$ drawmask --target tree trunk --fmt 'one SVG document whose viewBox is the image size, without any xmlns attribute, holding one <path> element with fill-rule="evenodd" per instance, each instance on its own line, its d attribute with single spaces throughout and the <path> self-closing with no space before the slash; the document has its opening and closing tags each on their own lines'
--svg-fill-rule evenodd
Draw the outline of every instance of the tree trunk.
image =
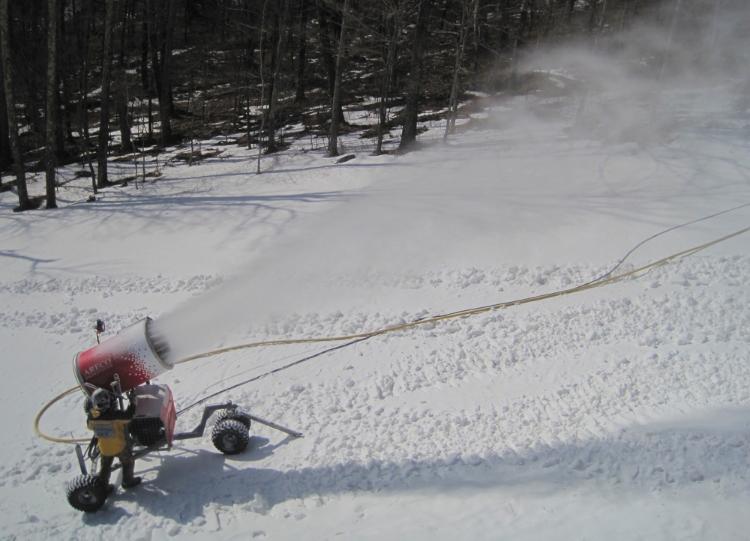
<svg viewBox="0 0 750 541">
<path fill-rule="evenodd" d="M 57 31 L 57 0 L 47 0 L 48 9 L 47 16 L 48 20 L 47 41 L 47 92 L 46 115 L 46 209 L 57 208 L 56 199 L 55 172 L 56 162 L 57 124 L 57 76 L 56 67 Z"/>
<path fill-rule="evenodd" d="M 277 12 L 274 16 L 274 27 L 272 43 L 273 48 L 271 58 L 271 79 L 269 83 L 268 104 L 266 111 L 266 117 L 265 125 L 267 129 L 266 137 L 267 141 L 266 152 L 271 153 L 275 152 L 277 148 L 275 136 L 276 126 L 276 106 L 278 91 L 279 73 L 282 60 L 282 37 L 283 35 L 281 18 Z M 286 7 L 285 1 L 284 12 Z"/>
<path fill-rule="evenodd" d="M 91 23 L 91 0 L 83 0 L 82 15 L 82 22 L 83 32 L 78 34 L 78 39 L 79 55 L 81 62 L 80 66 L 79 95 L 79 107 L 78 111 L 79 121 L 79 138 L 82 138 L 81 149 L 82 159 L 84 159 L 88 165 L 91 173 L 92 188 L 95 195 L 98 191 L 97 187 L 96 176 L 92 163 L 92 146 L 90 142 L 88 120 L 88 103 L 87 99 L 88 89 L 88 66 L 89 42 Z"/>
<path fill-rule="evenodd" d="M 147 48 L 150 52 L 151 58 L 151 75 L 149 89 L 147 93 L 148 101 L 148 138 L 150 142 L 154 139 L 153 130 L 154 119 L 153 106 L 153 97 L 161 96 L 160 65 L 158 54 L 158 26 L 156 22 L 156 11 L 151 0 L 145 0 L 145 8 L 147 23 Z"/>
<path fill-rule="evenodd" d="M 26 119 L 31 125 L 31 129 L 29 133 L 32 145 L 42 147 L 46 144 L 45 138 L 46 128 L 44 114 L 46 103 L 46 13 L 47 6 L 45 0 L 38 0 L 31 2 L 13 2 L 15 10 L 21 8 L 20 19 L 23 31 L 15 38 L 25 45 L 17 48 L 17 53 L 20 58 L 18 73 L 22 90 L 19 97 L 25 98 L 25 104 L 24 112 Z M 31 18 L 24 25 L 24 16 Z"/>
<path fill-rule="evenodd" d="M 307 34 L 306 34 L 308 14 L 307 5 L 307 0 L 300 0 L 300 12 L 299 27 L 297 61 L 296 86 L 295 103 L 303 103 L 305 100 L 305 79 L 306 57 L 306 50 Z"/>
<path fill-rule="evenodd" d="M 335 65 L 332 52 L 332 47 L 329 28 L 330 22 L 327 12 L 327 8 L 324 4 L 324 0 L 318 0 L 318 17 L 319 39 L 321 46 L 321 52 L 325 69 L 327 74 L 329 94 L 332 97 L 335 84 Z"/>
<path fill-rule="evenodd" d="M 128 115 L 128 93 L 124 74 L 119 77 L 119 82 L 115 100 L 118 119 L 118 124 L 121 137 L 121 143 L 120 150 L 125 153 L 133 152 L 133 146 L 131 138 L 131 132 Z"/>
<path fill-rule="evenodd" d="M 13 73 L 11 59 L 9 27 L 8 0 L 0 0 L 0 52 L 2 56 L 3 76 L 5 99 L 8 124 L 8 132 L 15 169 L 17 192 L 19 200 L 19 210 L 26 210 L 30 208 L 25 177 L 24 165 L 20 145 L 17 120 L 13 90 Z"/>
<path fill-rule="evenodd" d="M 335 77 L 331 111 L 331 121 L 329 134 L 328 155 L 332 157 L 338 155 L 338 142 L 339 126 L 342 116 L 341 81 L 345 50 L 346 27 L 348 20 L 348 12 L 349 0 L 344 0 L 342 11 L 341 26 L 336 60 Z"/>
<path fill-rule="evenodd" d="M 172 138 L 172 133 L 170 117 L 172 108 L 171 99 L 171 72 L 172 40 L 175 21 L 176 9 L 176 4 L 175 0 L 166 0 L 167 4 L 166 8 L 167 10 L 165 23 L 166 25 L 162 53 L 160 79 L 161 79 L 159 102 L 159 109 L 161 125 L 161 142 L 162 146 L 167 146 Z"/>
<path fill-rule="evenodd" d="M 387 106 L 395 62 L 397 41 L 400 32 L 399 9 L 398 4 L 395 10 L 390 16 L 390 34 L 384 61 L 384 71 L 381 86 L 381 92 L 379 108 L 379 115 L 377 131 L 377 140 L 374 155 L 379 155 L 383 152 L 382 148 L 384 133 L 387 128 Z"/>
<path fill-rule="evenodd" d="M 146 6 L 144 3 L 143 18 L 141 25 L 141 50 L 140 73 L 142 87 L 145 94 L 150 93 L 150 76 L 148 67 L 149 51 L 149 27 L 147 21 L 149 14 Z"/>
<path fill-rule="evenodd" d="M 4 81 L 0 82 L 0 170 L 5 170 L 12 162 L 12 154 L 8 130 L 8 126 L 7 107 L 5 98 Z M 0 67 L 0 79 L 4 70 Z M 2 67 L 2 61 L 0 58 L 0 65 Z M 0 177 L 0 185 L 2 184 L 2 180 Z"/>
<path fill-rule="evenodd" d="M 83 0 L 82 15 L 82 21 L 83 31 L 78 36 L 79 55 L 81 62 L 80 67 L 79 92 L 80 96 L 79 101 L 79 134 L 87 143 L 89 134 L 88 129 L 88 104 L 87 100 L 88 88 L 88 59 L 90 28 L 90 12 L 91 0 Z"/>
<path fill-rule="evenodd" d="M 475 74 L 479 72 L 480 43 L 483 39 L 480 35 L 481 30 L 481 26 L 479 23 L 479 0 L 464 0 L 462 3 L 462 10 L 468 9 L 468 6 L 464 4 L 469 1 L 473 3 L 472 22 L 473 33 L 472 31 L 473 49 L 472 53 L 473 59 L 473 70 Z"/>
<path fill-rule="evenodd" d="M 426 36 L 430 0 L 419 0 L 416 27 L 412 47 L 411 63 L 409 77 L 407 84 L 407 93 L 404 114 L 404 122 L 399 149 L 404 151 L 416 143 L 419 100 L 422 88 L 422 65 L 424 53 L 424 43 Z"/>
<path fill-rule="evenodd" d="M 464 50 L 466 37 L 466 15 L 467 7 L 462 5 L 462 13 L 458 32 L 451 90 L 449 101 L 448 114 L 444 136 L 444 141 L 455 129 L 455 124 L 457 112 L 458 91 L 459 77 Z M 474 0 L 475 8 L 478 2 Z"/>
<path fill-rule="evenodd" d="M 244 0 L 244 6 L 243 10 L 244 20 L 244 26 L 248 29 L 245 33 L 245 49 L 246 67 L 254 71 L 257 67 L 255 58 L 256 44 L 254 33 L 250 30 L 256 24 L 257 12 L 252 9 L 252 7 L 256 2 L 256 0 Z M 261 12 L 265 8 L 261 7 Z"/>
<path fill-rule="evenodd" d="M 265 29 L 266 12 L 268 0 L 264 0 L 262 5 L 261 20 L 259 28 L 259 74 L 261 86 L 260 91 L 260 107 L 262 110 L 265 88 L 265 79 L 264 75 L 265 67 L 265 62 L 263 53 L 264 49 L 264 42 L 263 37 Z M 261 114 L 260 123 L 257 140 L 256 174 L 261 174 L 261 169 L 262 137 L 264 130 L 265 114 Z M 250 143 L 250 113 L 249 109 L 250 105 L 250 101 L 248 96 L 248 146 Z"/>
<path fill-rule="evenodd" d="M 100 118 L 98 140 L 98 187 L 101 188 L 109 184 L 107 165 L 107 154 L 109 138 L 109 115 L 110 93 L 111 66 L 112 46 L 112 30 L 114 14 L 114 0 L 107 0 L 106 5 L 104 40 L 104 47 L 102 57 L 102 82 L 101 95 Z"/>
<path fill-rule="evenodd" d="M 66 0 L 57 0 L 56 4 L 55 21 L 57 35 L 56 42 L 56 62 L 55 98 L 56 112 L 56 140 L 55 151 L 58 163 L 63 161 L 67 158 L 66 143 L 66 133 L 69 134 L 68 141 L 72 141 L 72 134 L 70 128 L 70 117 L 67 105 L 69 101 L 67 79 L 67 74 L 73 70 L 68 69 L 66 61 L 68 54 L 65 39 L 64 12 Z"/>
<path fill-rule="evenodd" d="M 118 21 L 121 21 L 117 24 L 120 26 L 119 41 L 117 66 L 123 66 L 125 59 L 126 24 L 128 13 L 128 0 L 121 0 L 119 3 L 119 11 L 115 16 Z"/>
<path fill-rule="evenodd" d="M 518 60 L 518 51 L 525 28 L 526 24 L 526 13 L 528 0 L 522 0 L 520 10 L 519 22 L 515 30 L 511 53 L 510 65 L 511 73 L 508 82 L 508 87 L 512 89 L 515 87 L 517 78 Z"/>
<path fill-rule="evenodd" d="M 118 125 L 121 136 L 121 143 L 120 148 L 121 152 L 128 153 L 133 151 L 128 113 L 129 87 L 124 63 L 125 53 L 126 32 L 128 12 L 127 5 L 124 5 L 123 11 L 119 14 L 121 22 L 119 57 L 116 74 L 115 104 L 118 120 Z"/>
<path fill-rule="evenodd" d="M 335 84 L 336 70 L 330 31 L 331 21 L 325 5 L 325 0 L 318 0 L 318 6 L 319 38 L 321 46 L 321 52 L 327 76 L 328 84 L 329 99 L 333 101 L 333 96 Z"/>
<path fill-rule="evenodd" d="M 65 106 L 59 108 L 63 120 L 60 122 L 61 130 L 57 130 L 63 132 L 63 145 L 58 149 L 62 153 L 57 156 L 61 159 L 67 157 L 65 142 L 69 145 L 75 145 L 75 139 L 73 135 L 72 123 L 71 94 L 70 83 L 67 76 L 61 76 L 60 79 L 62 90 L 62 104 Z"/>
</svg>

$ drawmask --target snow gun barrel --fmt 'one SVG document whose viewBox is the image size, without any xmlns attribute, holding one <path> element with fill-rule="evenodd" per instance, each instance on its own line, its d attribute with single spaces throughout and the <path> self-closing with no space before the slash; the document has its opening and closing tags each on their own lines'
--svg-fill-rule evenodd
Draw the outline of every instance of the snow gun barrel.
<svg viewBox="0 0 750 541">
<path fill-rule="evenodd" d="M 109 389 L 118 377 L 122 393 L 132 389 L 173 368 L 173 363 L 166 359 L 170 348 L 166 340 L 153 332 L 153 320 L 148 317 L 122 330 L 114 336 L 87 350 L 78 353 L 74 360 L 74 372 L 79 384 L 87 395 L 97 388 Z"/>
</svg>

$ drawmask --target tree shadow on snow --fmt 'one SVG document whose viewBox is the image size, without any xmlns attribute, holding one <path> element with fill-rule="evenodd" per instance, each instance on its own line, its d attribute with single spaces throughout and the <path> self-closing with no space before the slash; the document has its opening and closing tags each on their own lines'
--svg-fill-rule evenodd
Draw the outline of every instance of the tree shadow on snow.
<svg viewBox="0 0 750 541">
<path fill-rule="evenodd" d="M 111 226 L 111 219 L 116 216 L 128 217 L 128 226 L 151 231 L 158 226 L 173 230 L 180 227 L 189 227 L 204 224 L 207 219 L 206 214 L 218 209 L 222 211 L 235 211 L 240 219 L 237 228 L 243 230 L 249 226 L 264 224 L 279 227 L 296 218 L 296 205 L 346 201 L 358 196 L 355 192 L 338 190 L 258 195 L 214 195 L 193 189 L 175 193 L 158 195 L 131 190 L 107 192 L 106 196 L 92 203 L 68 205 L 52 212 L 34 214 L 35 221 L 58 223 L 88 225 L 94 230 Z M 22 216 L 0 213 L 0 220 L 9 221 L 9 232 L 15 234 L 30 231 L 29 220 Z"/>
<path fill-rule="evenodd" d="M 609 485 L 612 490 L 656 491 L 677 489 L 701 482 L 726 493 L 750 491 L 750 472 L 747 467 L 750 450 L 750 408 L 710 411 L 701 417 L 633 426 L 602 438 L 594 438 L 567 443 L 539 444 L 526 450 L 513 450 L 497 441 L 502 451 L 483 455 L 459 456 L 429 460 L 347 462 L 317 467 L 304 467 L 304 457 L 295 469 L 279 470 L 255 466 L 291 440 L 283 440 L 273 445 L 266 438 L 255 438 L 253 449 L 237 457 L 226 457 L 214 451 L 184 449 L 175 453 L 163 455 L 163 461 L 139 461 L 139 472 L 156 471 L 156 477 L 145 481 L 139 489 L 124 494 L 120 491 L 111 505 L 116 508 L 117 500 L 131 500 L 152 514 L 167 517 L 185 525 L 203 515 L 206 505 L 237 506 L 244 512 L 266 513 L 279 504 L 292 499 L 362 492 L 426 491 L 434 494 L 469 489 L 479 491 L 507 487 L 520 487 L 549 494 L 580 485 Z"/>
</svg>

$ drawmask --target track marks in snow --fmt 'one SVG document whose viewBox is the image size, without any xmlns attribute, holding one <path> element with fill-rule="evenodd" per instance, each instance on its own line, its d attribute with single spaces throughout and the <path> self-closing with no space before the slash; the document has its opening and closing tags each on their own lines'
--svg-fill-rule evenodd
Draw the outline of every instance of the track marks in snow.
<svg viewBox="0 0 750 541">
<path fill-rule="evenodd" d="M 85 278 L 27 278 L 8 283 L 0 283 L 0 293 L 8 293 L 18 295 L 30 295 L 43 293 L 64 294 L 72 296 L 87 294 L 93 294 L 100 295 L 105 297 L 118 294 L 151 293 L 162 293 L 167 294 L 185 292 L 200 293 L 221 283 L 221 278 L 209 275 L 197 275 L 180 279 L 168 278 L 160 275 L 155 277 L 119 278 L 96 276 Z"/>
<path fill-rule="evenodd" d="M 539 394 L 504 401 L 500 396 L 496 404 L 466 404 L 462 409 L 412 406 L 376 398 L 367 388 L 346 393 L 343 386 L 315 387 L 280 396 L 272 403 L 264 401 L 263 406 L 306 430 L 309 440 L 294 444 L 305 446 L 305 470 L 341 472 L 347 480 L 344 484 L 338 475 L 307 479 L 321 492 L 402 488 L 412 475 L 429 479 L 451 474 L 453 468 L 478 467 L 504 476 L 496 481 L 507 483 L 510 479 L 543 475 L 556 480 L 579 481 L 590 480 L 639 486 L 654 491 L 671 485 L 706 481 L 722 489 L 749 491 L 747 465 L 750 437 L 747 432 L 717 434 L 706 428 L 675 428 L 653 419 L 713 403 L 742 402 L 743 388 L 725 388 L 719 397 L 708 386 L 703 393 L 686 395 L 682 390 L 710 377 L 713 371 L 700 356 L 665 368 L 621 370 L 601 373 Z M 720 359 L 725 374 L 746 381 L 750 375 L 741 356 Z M 282 469 L 295 470 L 298 458 L 276 464 Z M 293 410 L 285 416 L 282 407 Z"/>
<path fill-rule="evenodd" d="M 125 519 L 133 512 L 148 514 L 150 527 L 168 537 L 228 529 L 246 512 L 300 521 L 335 495 L 363 491 L 393 491 L 541 483 L 550 490 L 582 484 L 659 492 L 695 485 L 721 496 L 750 492 L 750 429 L 720 428 L 727 415 L 744 416 L 750 409 L 750 366 L 746 361 L 750 338 L 749 259 L 699 257 L 654 271 L 644 278 L 593 292 L 381 337 L 344 349 L 315 364 L 227 394 L 226 398 L 248 406 L 254 412 L 305 432 L 304 439 L 288 442 L 261 427 L 254 439 L 256 447 L 243 460 L 229 461 L 211 451 L 208 441 L 137 463 L 147 482 L 137 496 L 119 493 L 106 514 L 79 524 L 77 514 L 49 517 L 82 538 L 93 535 L 90 525 L 106 525 L 114 534 L 138 538 L 138 521 Z M 428 310 L 416 308 L 412 313 L 341 312 L 296 315 L 253 330 L 251 337 L 305 336 L 357 332 L 423 316 Z M 8 488 L 43 483 L 46 491 L 59 494 L 63 481 L 75 475 L 75 461 L 67 447 L 52 455 L 44 444 L 35 441 L 25 459 L 0 469 L 0 483 Z M 483 294 L 522 287 L 520 282 L 498 286 L 490 276 L 506 276 L 508 269 L 453 273 L 467 278 L 455 289 Z M 52 330 L 89 321 L 93 313 L 82 311 L 67 322 L 60 313 L 43 313 Z M 42 526 L 31 515 L 13 528 L 21 534 L 55 526 L 47 519 Z M 565 280 L 550 270 L 534 288 L 534 293 L 558 286 Z M 434 278 L 396 283 L 394 287 L 443 288 Z M 190 381 L 205 369 L 197 364 L 168 376 Z M 197 485 L 202 490 L 177 504 L 176 494 L 192 493 Z M 187 427 L 198 419 L 195 411 L 179 421 Z M 229 383 L 238 376 L 218 365 Z M 571 273 L 586 278 L 597 273 L 583 269 Z M 696 410 L 704 413 L 704 422 L 693 423 Z M 191 390 L 178 389 L 178 396 L 186 400 Z M 253 370 L 242 368 L 243 377 L 251 377 Z M 274 366 L 269 360 L 259 371 Z M 515 276 L 530 275 L 517 269 Z"/>
<path fill-rule="evenodd" d="M 40 329 L 53 334 L 77 334 L 91 329 L 94 319 L 103 318 L 111 331 L 116 331 L 152 313 L 145 306 L 126 311 L 108 312 L 108 300 L 145 295 L 165 295 L 183 298 L 187 295 L 197 295 L 219 285 L 222 279 L 208 275 L 196 275 L 188 278 L 168 278 L 161 276 L 149 278 L 108 278 L 102 277 L 72 278 L 28 278 L 0 285 L 0 292 L 19 297 L 17 305 L 24 306 L 30 297 L 50 298 L 48 309 L 37 309 L 3 310 L 0 314 L 0 324 L 7 329 L 20 328 Z"/>
<path fill-rule="evenodd" d="M 356 464 L 366 469 L 359 488 L 368 489 L 372 476 L 385 481 L 365 465 L 406 464 L 406 471 L 430 470 L 453 466 L 502 465 L 528 466 L 522 470 L 551 469 L 564 477 L 637 484 L 653 491 L 672 484 L 709 480 L 719 486 L 747 490 L 746 457 L 750 441 L 740 433 L 728 439 L 699 431 L 643 430 L 660 417 L 701 409 L 749 404 L 750 369 L 746 360 L 750 314 L 747 291 L 738 285 L 750 271 L 747 258 L 702 259 L 697 265 L 676 265 L 652 273 L 644 283 L 662 285 L 644 289 L 635 297 L 611 298 L 619 290 L 610 287 L 607 299 L 552 303 L 546 308 L 505 311 L 412 333 L 413 342 L 400 333 L 358 346 L 368 360 L 364 365 L 353 350 L 345 351 L 340 362 L 354 367 L 325 380 L 295 385 L 281 393 L 245 392 L 236 401 L 249 401 L 309 433 L 304 459 L 314 468 L 332 468 L 342 464 Z M 717 294 L 713 287 L 738 287 L 735 295 Z M 398 486 L 405 475 L 392 475 Z M 334 331 L 348 324 L 334 321 Z"/>
</svg>

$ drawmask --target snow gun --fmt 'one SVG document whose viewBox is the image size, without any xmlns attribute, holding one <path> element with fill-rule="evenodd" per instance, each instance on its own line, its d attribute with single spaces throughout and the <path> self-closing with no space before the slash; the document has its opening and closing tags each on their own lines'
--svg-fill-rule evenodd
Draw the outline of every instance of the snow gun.
<svg viewBox="0 0 750 541">
<path fill-rule="evenodd" d="M 170 450 L 175 441 L 203 437 L 209 417 L 219 411 L 210 436 L 214 446 L 225 455 L 233 455 L 245 451 L 250 441 L 250 421 L 256 421 L 296 437 L 302 434 L 256 417 L 231 402 L 205 406 L 198 425 L 192 431 L 174 433 L 178 414 L 171 389 L 167 385 L 151 383 L 154 378 L 173 368 L 173 363 L 168 360 L 169 343 L 154 331 L 153 319 L 146 318 L 125 329 L 99 344 L 99 335 L 105 331 L 105 324 L 99 319 L 96 325 L 97 345 L 76 355 L 74 361 L 74 373 L 85 395 L 84 406 L 87 427 L 93 435 L 85 451 L 78 443 L 75 448 L 81 474 L 67 484 L 67 501 L 76 509 L 86 512 L 98 511 L 115 491 L 115 486 L 109 483 L 111 473 L 118 468 L 122 469 L 121 485 L 123 489 L 132 489 L 140 484 L 142 478 L 134 476 L 135 460 L 157 450 Z M 90 460 L 91 470 L 99 472 L 90 475 L 86 459 Z M 119 460 L 119 465 L 113 465 L 115 457 Z"/>
</svg>

